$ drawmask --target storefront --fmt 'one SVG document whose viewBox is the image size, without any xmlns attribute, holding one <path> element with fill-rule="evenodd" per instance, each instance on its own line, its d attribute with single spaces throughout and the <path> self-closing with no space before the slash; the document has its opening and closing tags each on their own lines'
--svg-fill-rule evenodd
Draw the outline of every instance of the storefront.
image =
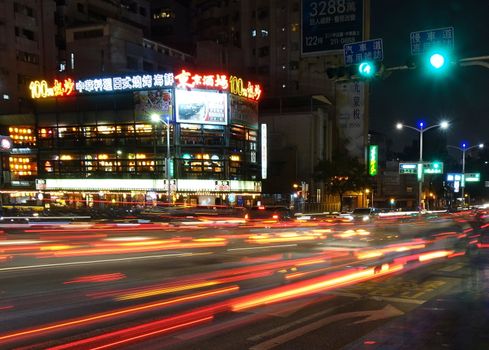
<svg viewBox="0 0 489 350">
<path fill-rule="evenodd" d="M 196 204 L 223 204 L 240 205 L 255 198 L 261 193 L 262 167 L 267 158 L 260 153 L 267 147 L 261 144 L 262 135 L 258 123 L 258 101 L 262 93 L 260 86 L 237 77 L 220 74 L 194 74 L 182 69 L 179 73 L 148 74 L 81 79 L 65 78 L 49 82 L 45 80 L 31 82 L 30 87 L 35 113 L 21 117 L 1 116 L 3 132 L 12 137 L 14 146 L 3 167 L 8 176 L 4 176 L 3 192 L 17 189 L 34 194 L 43 193 L 44 200 L 51 198 L 50 193 L 63 194 L 69 202 L 88 204 L 97 201 L 114 204 L 150 198 L 164 202 L 184 202 Z"/>
</svg>

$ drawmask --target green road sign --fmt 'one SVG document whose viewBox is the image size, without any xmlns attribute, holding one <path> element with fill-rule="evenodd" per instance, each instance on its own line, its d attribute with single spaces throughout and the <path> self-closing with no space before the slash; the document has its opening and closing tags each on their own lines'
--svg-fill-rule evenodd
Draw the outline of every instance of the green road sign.
<svg viewBox="0 0 489 350">
<path fill-rule="evenodd" d="M 443 174 L 443 162 L 425 162 L 421 163 L 399 163 L 399 174 L 417 174 L 419 179 L 424 174 Z"/>
<path fill-rule="evenodd" d="M 465 176 L 465 182 L 479 182 L 480 180 L 480 173 L 466 173 Z"/>
<path fill-rule="evenodd" d="M 417 172 L 417 163 L 399 163 L 399 173 L 402 174 L 416 174 Z"/>
<path fill-rule="evenodd" d="M 424 163 L 423 166 L 423 173 L 426 174 L 443 174 L 443 162 L 430 162 L 428 163 Z"/>
</svg>

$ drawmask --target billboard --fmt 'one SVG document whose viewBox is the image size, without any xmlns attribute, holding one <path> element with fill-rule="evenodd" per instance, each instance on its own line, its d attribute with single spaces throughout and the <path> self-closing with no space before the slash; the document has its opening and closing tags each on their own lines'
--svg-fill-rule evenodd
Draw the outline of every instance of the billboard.
<svg viewBox="0 0 489 350">
<path fill-rule="evenodd" d="M 336 85 L 336 113 L 340 138 L 345 142 L 345 146 L 350 156 L 360 159 L 364 159 L 365 141 L 365 87 L 363 82 L 344 82 Z"/>
<path fill-rule="evenodd" d="M 242 97 L 231 95 L 230 98 L 230 123 L 246 126 L 257 131 L 258 127 L 258 103 L 254 101 Z"/>
<path fill-rule="evenodd" d="M 363 0 L 331 0 L 327 1 L 307 0 L 302 0 L 302 40 L 301 51 L 302 55 L 315 55 L 327 53 L 329 51 L 343 50 L 343 46 L 349 43 L 358 42 L 363 40 Z"/>
<path fill-rule="evenodd" d="M 206 124 L 225 125 L 227 124 L 227 94 L 214 91 L 183 90 L 175 89 L 176 121 L 180 123 Z"/>
<path fill-rule="evenodd" d="M 147 117 L 155 113 L 160 115 L 166 119 L 168 115 L 168 119 L 172 119 L 172 91 L 168 89 L 158 90 L 137 91 L 133 93 L 134 99 L 134 107 L 136 116 L 142 116 Z"/>
</svg>

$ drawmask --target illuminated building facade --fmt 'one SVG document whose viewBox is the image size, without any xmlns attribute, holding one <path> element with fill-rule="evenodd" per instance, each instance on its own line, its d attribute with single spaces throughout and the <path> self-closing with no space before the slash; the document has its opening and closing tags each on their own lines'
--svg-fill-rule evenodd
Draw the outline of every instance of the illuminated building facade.
<svg viewBox="0 0 489 350">
<path fill-rule="evenodd" d="M 88 203 L 104 200 L 119 202 L 152 199 L 167 201 L 168 190 L 172 200 L 197 204 L 215 204 L 226 203 L 244 205 L 261 192 L 262 164 L 260 136 L 258 121 L 258 100 L 262 93 L 260 86 L 237 77 L 220 73 L 202 74 L 182 70 L 177 73 L 140 74 L 84 79 L 65 78 L 51 81 L 32 81 L 29 86 L 32 99 L 36 109 L 35 114 L 23 117 L 24 125 L 6 125 L 15 144 L 8 165 L 12 179 L 19 182 L 9 186 L 42 191 L 47 199 L 50 194 L 64 197 L 66 201 Z M 170 161 L 166 161 L 168 149 L 166 127 L 170 127 L 169 140 Z M 151 121 L 152 114 L 157 114 L 162 122 L 155 123 Z"/>
</svg>

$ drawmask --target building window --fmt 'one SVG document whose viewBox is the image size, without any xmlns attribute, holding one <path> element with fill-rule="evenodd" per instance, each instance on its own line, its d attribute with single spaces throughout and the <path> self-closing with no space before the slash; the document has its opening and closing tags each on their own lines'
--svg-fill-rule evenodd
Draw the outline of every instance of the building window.
<svg viewBox="0 0 489 350">
<path fill-rule="evenodd" d="M 153 65 L 152 63 L 147 61 L 143 61 L 143 70 L 147 72 L 149 72 L 153 71 Z"/>
<path fill-rule="evenodd" d="M 263 29 L 260 31 L 261 37 L 267 37 L 269 33 L 268 30 Z"/>
<path fill-rule="evenodd" d="M 260 57 L 264 57 L 269 56 L 270 48 L 268 46 L 264 46 L 264 47 L 259 48 L 258 56 Z"/>
<path fill-rule="evenodd" d="M 260 8 L 262 9 L 258 9 L 257 14 L 257 18 L 260 19 L 264 19 L 268 17 L 269 13 L 267 8 Z"/>
<path fill-rule="evenodd" d="M 31 80 L 32 82 L 33 78 L 26 75 L 19 74 L 18 73 L 17 78 L 18 85 L 27 85 Z"/>
<path fill-rule="evenodd" d="M 137 70 L 138 68 L 138 59 L 134 57 L 128 56 L 126 57 L 127 63 L 127 68 L 130 69 Z"/>
<path fill-rule="evenodd" d="M 291 26 L 291 31 L 294 32 L 298 32 L 300 28 L 299 25 L 299 23 L 293 23 Z"/>
<path fill-rule="evenodd" d="M 30 7 L 23 4 L 20 4 L 16 2 L 14 4 L 14 11 L 15 13 L 19 13 L 29 17 L 34 17 L 34 12 L 33 8 Z"/>
<path fill-rule="evenodd" d="M 17 53 L 17 60 L 20 61 L 33 64 L 39 64 L 39 55 L 25 52 L 23 51 L 18 50 Z"/>
<path fill-rule="evenodd" d="M 252 37 L 256 37 L 257 33 L 256 29 L 254 29 L 251 31 L 251 35 Z"/>
<path fill-rule="evenodd" d="M 103 29 L 92 29 L 94 30 L 78 31 L 74 32 L 73 35 L 74 39 L 76 40 L 85 39 L 89 39 L 93 38 L 102 37 L 104 34 Z"/>
<path fill-rule="evenodd" d="M 162 9 L 156 10 L 153 14 L 153 19 L 158 20 L 163 20 L 173 18 L 175 18 L 175 12 L 168 8 L 164 9 Z"/>
<path fill-rule="evenodd" d="M 292 70 L 298 70 L 299 68 L 299 62 L 297 61 L 290 61 L 289 64 L 289 69 Z"/>
<path fill-rule="evenodd" d="M 15 26 L 15 35 L 18 37 L 26 38 L 27 39 L 33 41 L 35 40 L 35 36 L 33 31 Z"/>
</svg>

